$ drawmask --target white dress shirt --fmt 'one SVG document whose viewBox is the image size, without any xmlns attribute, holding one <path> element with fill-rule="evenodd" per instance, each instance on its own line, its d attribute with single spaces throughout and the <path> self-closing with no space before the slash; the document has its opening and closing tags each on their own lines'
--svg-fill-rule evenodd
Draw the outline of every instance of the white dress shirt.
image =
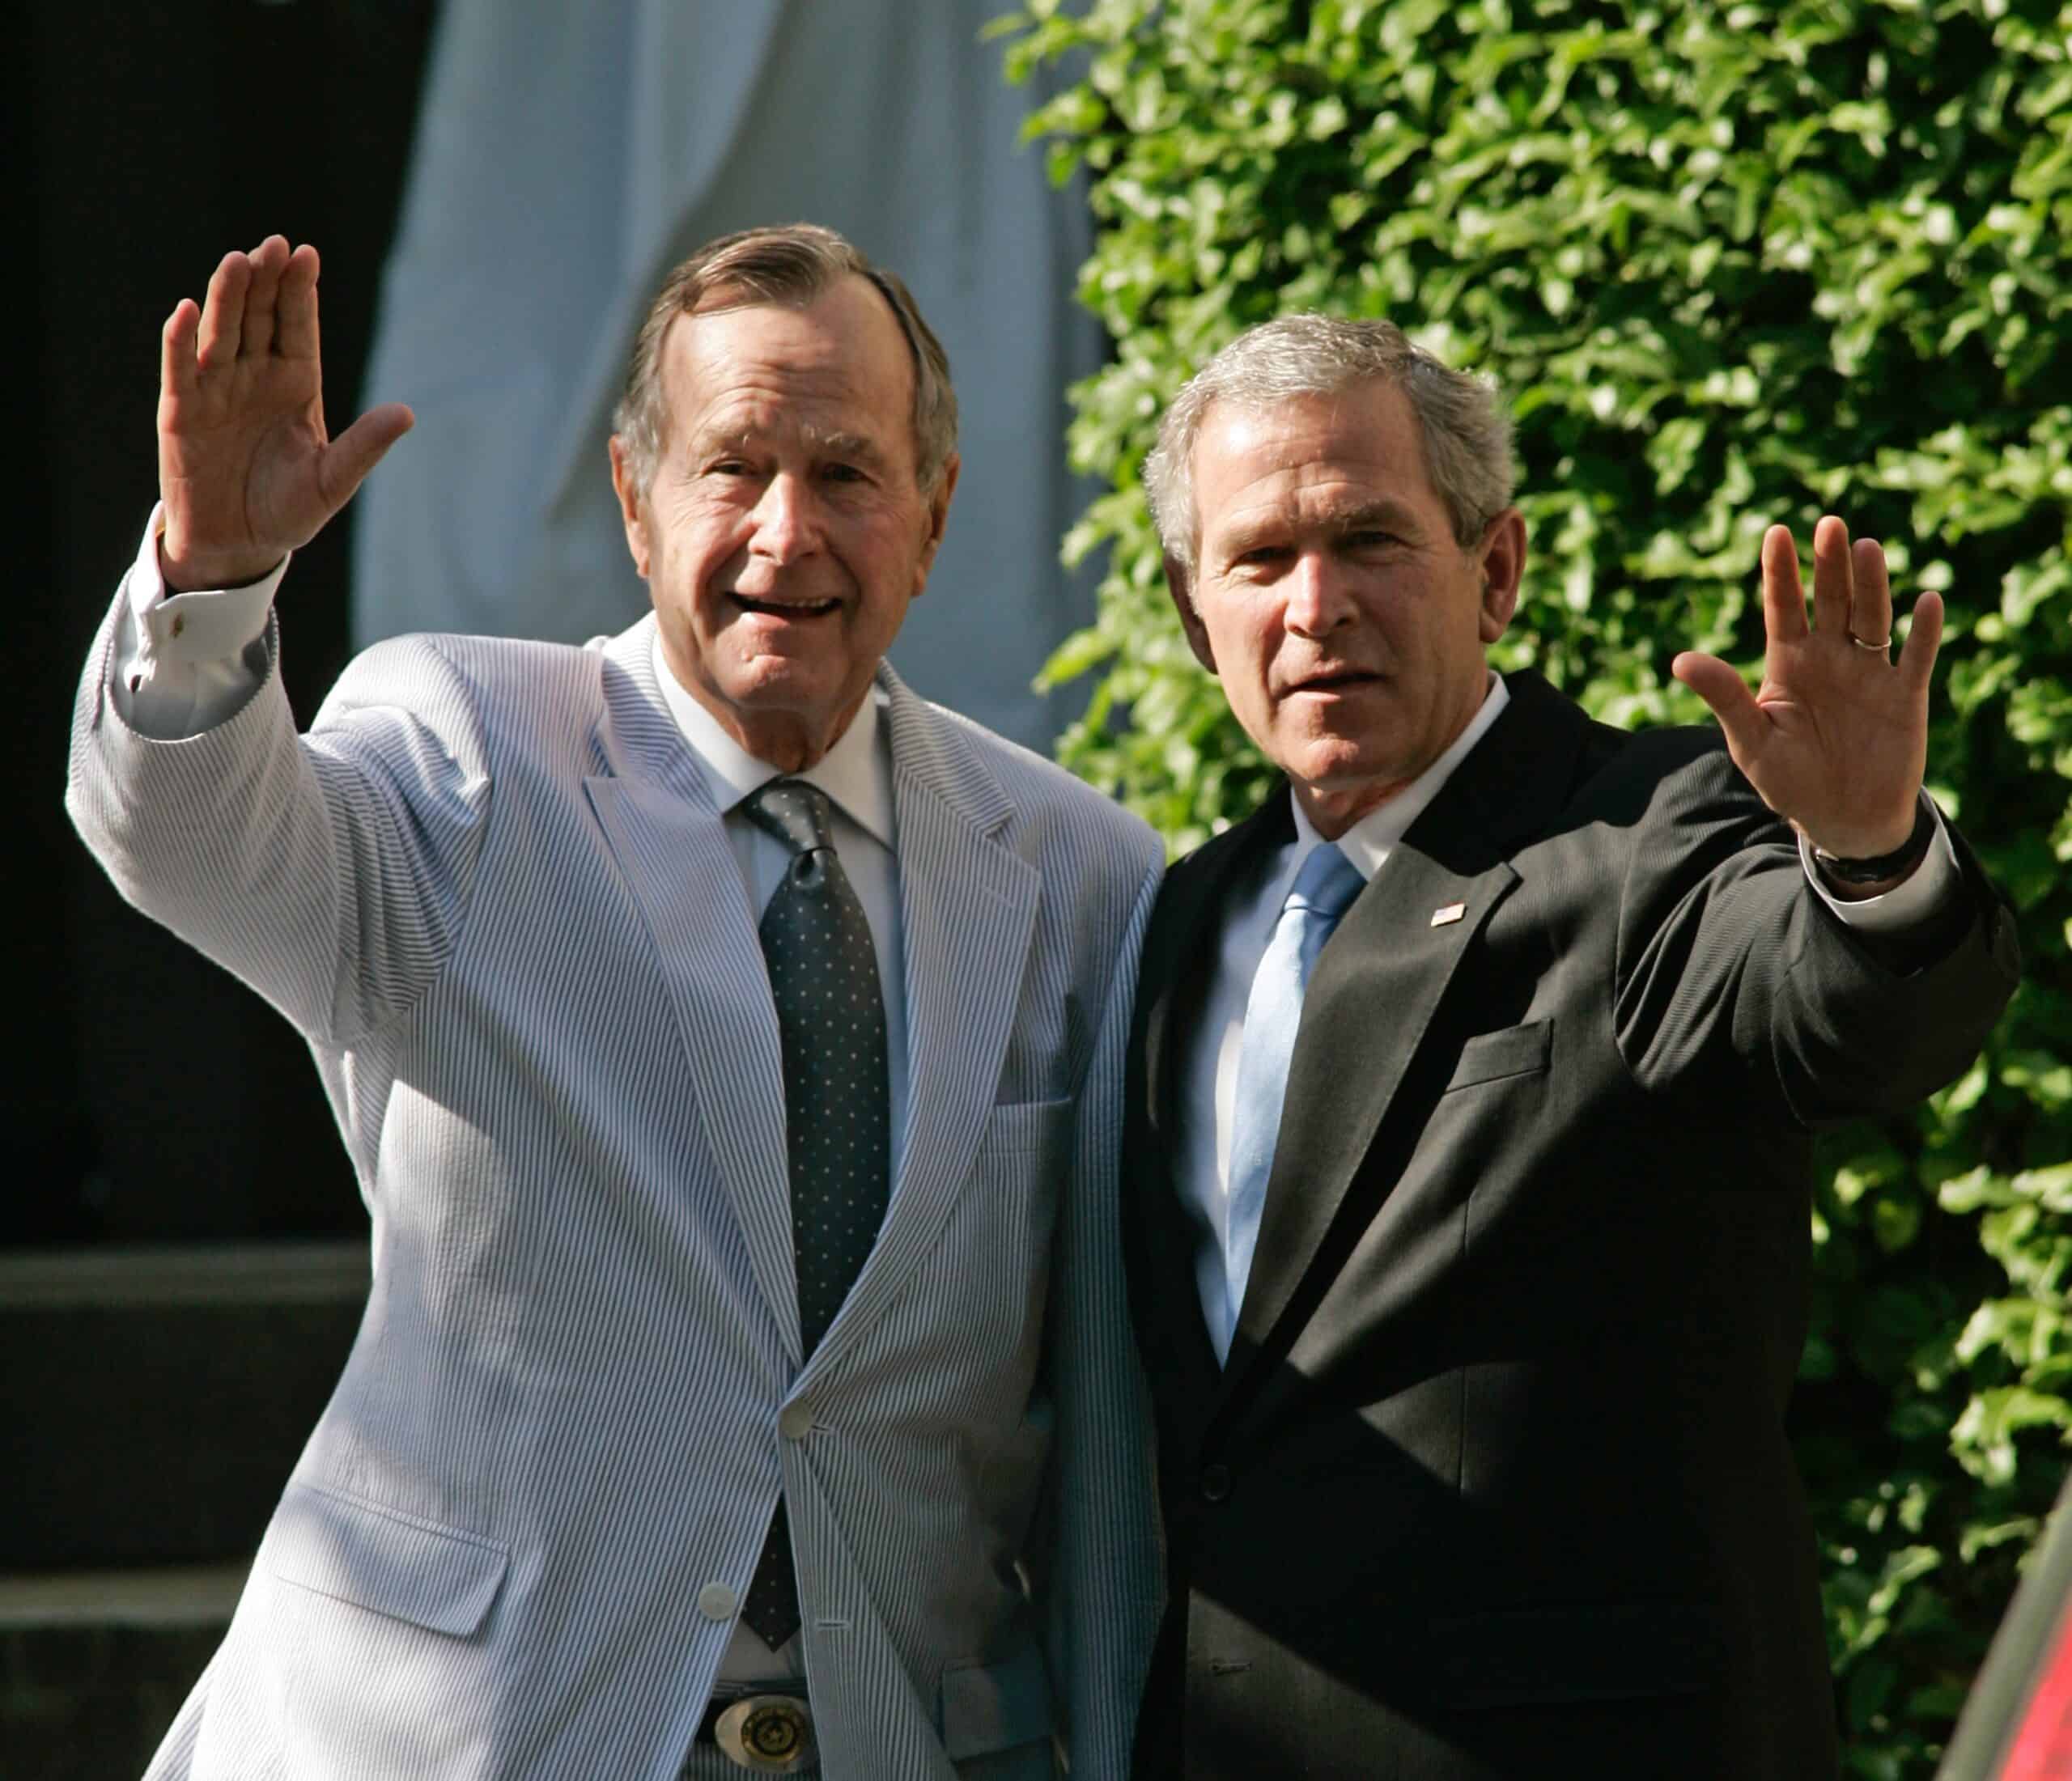
<svg viewBox="0 0 2072 1781">
<path fill-rule="evenodd" d="M 269 613 L 287 568 L 287 558 L 261 580 L 236 589 L 172 594 L 164 586 L 158 557 L 164 513 L 155 508 L 125 587 L 132 625 L 112 655 L 110 692 L 121 716 L 143 736 L 169 741 L 200 734 L 235 715 L 261 683 L 265 668 L 263 643 Z M 908 1074 L 906 1003 L 890 737 L 880 715 L 885 695 L 873 686 L 848 726 L 820 761 L 798 776 L 824 791 L 831 800 L 833 843 L 870 926 L 886 1016 L 891 1181 L 896 1186 L 905 1139 Z M 679 683 L 663 658 L 657 640 L 654 668 L 669 708 L 706 776 L 736 858 L 748 908 L 758 921 L 789 865 L 789 850 L 746 815 L 744 800 L 782 770 L 745 753 Z M 737 1623 L 716 1677 L 722 1685 L 801 1677 L 804 1665 L 797 1635 L 773 1653 L 745 1623 Z"/>
<path fill-rule="evenodd" d="M 1219 1352 L 1227 1352 L 1241 1309 L 1245 1275 L 1232 1280 L 1226 1254 L 1230 1199 L 1229 1168 L 1235 1117 L 1238 1065 L 1252 984 L 1294 880 L 1310 851 L 1323 840 L 1290 792 L 1295 837 L 1259 862 L 1250 880 L 1235 885 L 1225 909 L 1199 1022 L 1184 1041 L 1180 1060 L 1182 1105 L 1176 1162 L 1176 1190 L 1195 1229 L 1195 1274 L 1205 1321 Z M 1492 674 L 1484 702 L 1462 735 L 1424 774 L 1337 838 L 1337 846 L 1370 884 L 1397 843 L 1499 716 L 1509 701 L 1502 678 Z M 1809 882 L 1842 922 L 1864 931 L 1891 933 L 1926 918 L 1954 880 L 1959 868 L 1938 812 L 1938 843 L 1916 872 L 1899 887 L 1877 897 L 1846 902 L 1829 895 L 1815 869 L 1810 844 L 1801 841 L 1801 855 Z"/>
</svg>

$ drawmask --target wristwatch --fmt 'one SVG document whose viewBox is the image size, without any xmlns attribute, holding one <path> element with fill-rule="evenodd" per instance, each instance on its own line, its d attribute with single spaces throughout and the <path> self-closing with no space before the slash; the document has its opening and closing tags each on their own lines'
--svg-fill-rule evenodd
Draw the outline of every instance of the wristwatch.
<svg viewBox="0 0 2072 1781">
<path fill-rule="evenodd" d="M 1909 874 L 1926 854 L 1936 833 L 1937 821 L 1932 804 L 1924 796 L 1918 800 L 1914 826 L 1901 846 L 1884 854 L 1867 858 L 1847 858 L 1834 855 L 1816 846 L 1813 850 L 1815 861 L 1821 871 L 1841 884 L 1856 885 L 1875 884 L 1901 878 Z"/>
</svg>

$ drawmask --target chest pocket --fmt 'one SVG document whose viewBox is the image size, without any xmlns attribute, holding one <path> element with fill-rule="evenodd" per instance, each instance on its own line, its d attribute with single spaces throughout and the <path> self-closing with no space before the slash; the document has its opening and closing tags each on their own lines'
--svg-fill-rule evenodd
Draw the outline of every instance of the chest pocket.
<svg viewBox="0 0 2072 1781">
<path fill-rule="evenodd" d="M 1069 1164 L 1068 1149 L 1073 1100 L 1068 1099 L 1000 1104 L 993 1107 L 981 1138 L 979 1152 L 982 1170 L 989 1174 L 1022 1167 L 1050 1174 Z"/>
<path fill-rule="evenodd" d="M 1551 1062 L 1553 1022 L 1552 1018 L 1477 1035 L 1463 1043 L 1455 1069 L 1446 1086 L 1446 1092 L 1506 1078 L 1545 1073 Z"/>
</svg>

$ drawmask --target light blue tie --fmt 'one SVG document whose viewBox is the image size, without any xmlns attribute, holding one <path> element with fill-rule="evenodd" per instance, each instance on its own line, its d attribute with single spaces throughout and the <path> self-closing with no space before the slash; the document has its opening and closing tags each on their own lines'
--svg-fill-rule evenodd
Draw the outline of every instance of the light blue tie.
<svg viewBox="0 0 2072 1781">
<path fill-rule="evenodd" d="M 1317 957 L 1340 919 L 1365 883 L 1357 870 L 1335 844 L 1324 842 L 1314 848 L 1301 865 L 1256 972 L 1248 1001 L 1238 1065 L 1224 1245 L 1226 1303 L 1210 1333 L 1220 1360 L 1226 1359 L 1251 1266 L 1278 1136 L 1287 1083 L 1307 982 Z"/>
</svg>

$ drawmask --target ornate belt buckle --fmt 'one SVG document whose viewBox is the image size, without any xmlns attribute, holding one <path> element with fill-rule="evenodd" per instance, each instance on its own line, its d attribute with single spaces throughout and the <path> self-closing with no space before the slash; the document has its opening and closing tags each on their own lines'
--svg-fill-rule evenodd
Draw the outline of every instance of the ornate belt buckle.
<svg viewBox="0 0 2072 1781">
<path fill-rule="evenodd" d="M 805 1702 L 784 1694 L 747 1695 L 729 1704 L 714 1723 L 715 1744 L 737 1766 L 756 1772 L 787 1774 L 801 1770 L 813 1757 L 814 1744 L 811 1718 Z"/>
</svg>

